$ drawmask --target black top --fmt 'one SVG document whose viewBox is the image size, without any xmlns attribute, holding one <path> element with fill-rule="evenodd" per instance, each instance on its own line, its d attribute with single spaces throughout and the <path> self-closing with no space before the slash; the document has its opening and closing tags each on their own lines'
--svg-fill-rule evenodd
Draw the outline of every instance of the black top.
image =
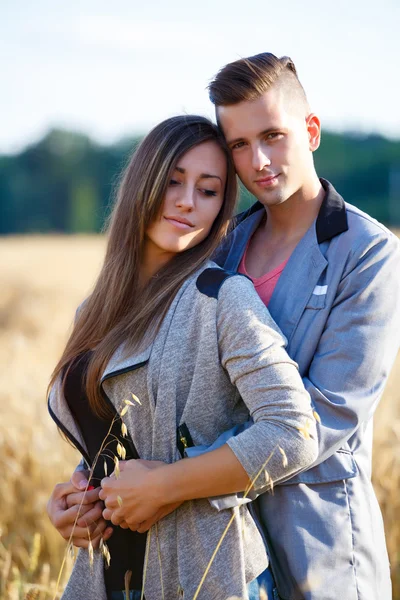
<svg viewBox="0 0 400 600">
<path fill-rule="evenodd" d="M 118 456 L 117 451 L 118 440 L 126 449 L 126 460 L 137 457 L 132 446 L 121 434 L 121 420 L 117 418 L 109 434 L 108 433 L 112 419 L 101 419 L 91 410 L 83 383 L 83 377 L 89 361 L 91 353 L 87 352 L 76 359 L 69 370 L 65 384 L 64 394 L 68 405 L 85 443 L 92 465 L 101 447 L 103 440 L 107 437 L 102 454 L 96 463 L 91 484 L 98 487 L 102 478 L 106 476 L 104 469 L 104 459 L 107 464 L 107 472 L 109 476 L 114 469 L 114 456 Z M 111 537 L 107 542 L 111 557 L 110 567 L 105 569 L 105 580 L 107 592 L 125 589 L 124 577 L 127 570 L 132 570 L 130 589 L 138 590 L 142 589 L 142 576 L 144 561 L 146 538 L 147 534 L 141 534 L 109 524 L 115 528 Z"/>
</svg>

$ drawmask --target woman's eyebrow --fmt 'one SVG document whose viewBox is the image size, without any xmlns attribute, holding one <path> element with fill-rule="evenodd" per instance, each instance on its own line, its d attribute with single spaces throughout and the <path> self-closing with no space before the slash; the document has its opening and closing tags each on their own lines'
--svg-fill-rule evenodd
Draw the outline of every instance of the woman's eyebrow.
<svg viewBox="0 0 400 600">
<path fill-rule="evenodd" d="M 201 173 L 203 174 L 200 174 L 199 179 L 213 178 L 218 179 L 222 184 L 222 180 L 219 176 L 205 173 Z M 175 169 L 176 170 L 181 173 L 185 175 L 186 171 L 184 168 L 176 166 Z"/>
<path fill-rule="evenodd" d="M 208 174 L 204 173 L 202 174 L 201 174 L 199 178 L 203 179 L 212 178 L 218 179 L 222 184 L 222 181 L 220 177 L 216 175 Z"/>
</svg>

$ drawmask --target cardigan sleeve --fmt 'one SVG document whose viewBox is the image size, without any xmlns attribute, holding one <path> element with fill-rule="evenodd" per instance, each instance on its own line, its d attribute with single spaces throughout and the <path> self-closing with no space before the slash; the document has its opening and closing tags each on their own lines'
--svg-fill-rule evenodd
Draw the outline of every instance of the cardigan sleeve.
<svg viewBox="0 0 400 600">
<path fill-rule="evenodd" d="M 217 303 L 217 331 L 221 364 L 227 372 L 231 382 L 236 386 L 254 421 L 252 425 L 226 442 L 239 460 L 253 484 L 253 490 L 260 493 L 275 484 L 307 468 L 314 462 L 317 455 L 317 443 L 316 424 L 313 416 L 310 397 L 305 389 L 296 364 L 288 355 L 285 349 L 286 340 L 255 291 L 252 282 L 238 274 L 226 280 L 220 288 Z"/>
</svg>

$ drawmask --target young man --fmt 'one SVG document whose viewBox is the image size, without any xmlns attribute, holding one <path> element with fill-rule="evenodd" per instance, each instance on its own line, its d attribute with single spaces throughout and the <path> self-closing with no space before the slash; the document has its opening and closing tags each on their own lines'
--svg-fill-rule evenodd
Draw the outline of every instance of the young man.
<svg viewBox="0 0 400 600">
<path fill-rule="evenodd" d="M 280 597 L 289 600 L 335 600 L 389 600 L 391 596 L 390 574 L 381 514 L 371 483 L 372 417 L 399 347 L 400 333 L 400 254 L 398 239 L 374 219 L 344 201 L 329 182 L 317 177 L 312 156 L 320 142 L 320 121 L 310 109 L 292 60 L 264 53 L 229 64 L 220 71 L 209 86 L 211 100 L 215 105 L 217 118 L 230 148 L 239 178 L 259 201 L 237 219 L 236 226 L 219 252 L 217 262 L 229 270 L 239 270 L 252 278 L 257 290 L 288 340 L 287 352 L 297 363 L 319 419 L 319 457 L 313 468 L 276 487 L 273 494 L 264 494 L 260 501 L 260 511 L 267 535 L 271 565 Z"/>
<path fill-rule="evenodd" d="M 240 179 L 259 201 L 236 219 L 234 227 L 215 259 L 226 269 L 245 273 L 252 278 L 258 292 L 288 340 L 287 352 L 297 363 L 319 419 L 319 456 L 313 468 L 275 487 L 273 494 L 262 494 L 259 505 L 267 540 L 271 566 L 280 598 L 287 600 L 390 600 L 390 576 L 381 515 L 371 484 L 372 417 L 398 349 L 400 336 L 400 247 L 398 239 L 368 215 L 345 203 L 329 182 L 318 178 L 313 163 L 313 153 L 320 144 L 320 121 L 311 111 L 292 60 L 265 53 L 226 65 L 210 85 L 210 97 L 216 108 L 217 119 L 227 140 Z M 48 506 L 53 523 L 66 532 L 69 526 L 63 503 L 72 484 L 62 484 Z M 220 510 L 240 501 L 232 496 L 215 502 Z M 216 444 L 226 441 L 226 434 Z"/>
</svg>

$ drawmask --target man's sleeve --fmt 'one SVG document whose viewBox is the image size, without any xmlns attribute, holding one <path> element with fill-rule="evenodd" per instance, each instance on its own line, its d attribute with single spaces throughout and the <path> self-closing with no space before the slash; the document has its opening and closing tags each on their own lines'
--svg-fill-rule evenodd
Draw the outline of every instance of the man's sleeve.
<svg viewBox="0 0 400 600">
<path fill-rule="evenodd" d="M 318 427 L 319 449 L 316 464 L 321 463 L 343 446 L 362 424 L 370 419 L 381 396 L 400 344 L 400 259 L 399 242 L 395 236 L 383 234 L 376 237 L 353 253 L 340 284 L 323 333 L 321 337 L 307 375 L 302 380 L 311 397 L 313 405 L 320 418 Z"/>
<path fill-rule="evenodd" d="M 318 458 L 310 468 L 325 461 L 347 442 L 351 436 L 371 418 L 379 401 L 400 345 L 400 241 L 393 235 L 382 233 L 370 239 L 366 244 L 365 239 L 352 254 L 340 283 L 324 330 L 307 374 L 303 379 L 304 386 L 310 395 L 314 409 L 318 414 L 320 421 L 317 425 L 318 441 Z M 232 495 L 210 501 L 219 510 L 243 503 L 239 496 Z M 213 446 L 218 446 L 218 439 Z"/>
</svg>

